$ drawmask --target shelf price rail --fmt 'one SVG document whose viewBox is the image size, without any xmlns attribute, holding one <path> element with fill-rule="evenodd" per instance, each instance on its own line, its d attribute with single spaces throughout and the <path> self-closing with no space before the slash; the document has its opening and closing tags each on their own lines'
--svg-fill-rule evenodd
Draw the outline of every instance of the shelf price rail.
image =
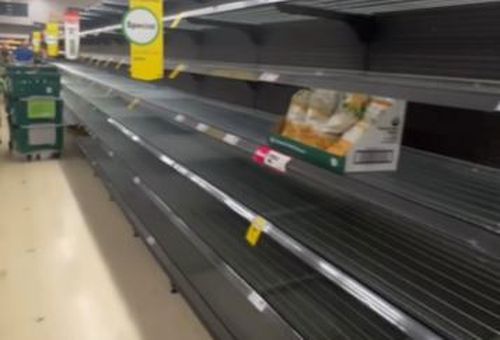
<svg viewBox="0 0 500 340">
<path fill-rule="evenodd" d="M 319 69 L 311 67 L 303 67 L 268 65 L 232 63 L 200 60 L 180 60 L 170 59 L 165 62 L 165 69 L 171 72 L 167 75 L 172 81 L 182 73 L 191 73 L 254 82 L 264 82 L 314 88 L 331 88 L 339 90 L 361 92 L 402 99 L 414 102 L 435 105 L 492 112 L 500 112 L 500 81 L 494 80 L 474 79 L 398 74 L 328 69 Z M 113 64 L 119 69 L 125 65 L 129 65 L 129 58 L 124 56 L 102 54 L 89 54 L 83 53 L 81 59 L 97 66 L 107 66 Z"/>
</svg>

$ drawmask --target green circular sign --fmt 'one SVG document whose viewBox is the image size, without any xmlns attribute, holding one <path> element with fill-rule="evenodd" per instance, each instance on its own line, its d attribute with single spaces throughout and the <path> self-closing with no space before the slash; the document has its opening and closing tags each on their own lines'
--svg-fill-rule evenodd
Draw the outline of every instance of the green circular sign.
<svg viewBox="0 0 500 340">
<path fill-rule="evenodd" d="M 161 29 L 160 25 L 160 21 L 150 9 L 139 7 L 141 8 L 135 8 L 127 12 L 124 17 L 122 23 L 122 29 L 128 41 L 133 44 L 142 45 L 149 45 L 155 41 L 159 34 Z"/>
</svg>

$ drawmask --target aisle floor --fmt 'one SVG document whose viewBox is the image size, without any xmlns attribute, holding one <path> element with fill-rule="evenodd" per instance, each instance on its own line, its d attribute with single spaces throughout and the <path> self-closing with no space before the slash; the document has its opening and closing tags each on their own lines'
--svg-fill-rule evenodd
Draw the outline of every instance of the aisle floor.
<svg viewBox="0 0 500 340">
<path fill-rule="evenodd" d="M 28 163 L 11 160 L 3 142 L 0 157 L 0 340 L 111 340 L 210 339 L 208 333 L 179 294 L 171 295 L 169 280 L 140 240 L 132 236 L 131 227 L 116 204 L 110 201 L 107 191 L 74 145 L 69 147 L 62 160 Z"/>
</svg>

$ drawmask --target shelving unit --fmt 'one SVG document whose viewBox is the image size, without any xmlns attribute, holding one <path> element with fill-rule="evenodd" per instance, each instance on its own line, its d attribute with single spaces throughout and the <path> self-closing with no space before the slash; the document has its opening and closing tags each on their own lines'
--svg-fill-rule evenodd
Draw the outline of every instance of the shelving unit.
<svg viewBox="0 0 500 340">
<path fill-rule="evenodd" d="M 410 101 L 428 104 L 484 111 L 500 111 L 500 81 L 443 77 L 437 77 L 370 72 L 322 69 L 286 66 L 240 64 L 211 61 L 189 60 L 170 60 L 165 61 L 165 69 L 171 71 L 180 67 L 183 72 L 255 82 L 277 83 L 309 88 L 330 88 L 345 91 L 354 91 L 368 93 L 381 96 L 389 96 Z M 129 64 L 129 58 L 125 56 L 90 54 L 83 54 L 82 58 L 96 62 L 109 62 L 115 65 L 119 63 L 125 65 Z"/>
<path fill-rule="evenodd" d="M 184 293 L 217 338 L 321 339 L 342 338 L 390 339 L 493 338 L 500 334 L 498 290 L 500 249 L 500 215 L 495 209 L 500 203 L 500 170 L 404 147 L 400 172 L 338 176 L 277 152 L 284 167 L 259 166 L 251 159 L 267 142 L 268 136 L 280 117 L 268 112 L 176 89 L 173 82 L 180 78 L 200 85 L 199 78 L 246 84 L 253 89 L 261 84 L 293 87 L 329 88 L 397 98 L 428 105 L 495 113 L 500 110 L 500 81 L 491 79 L 370 71 L 372 41 L 381 19 L 407 13 L 441 12 L 459 7 L 475 9 L 495 1 L 293 0 L 209 1 L 209 6 L 193 4 L 163 18 L 168 32 L 195 32 L 197 48 L 203 48 L 205 34 L 227 30 L 248 36 L 255 49 L 263 44 L 261 33 L 286 24 L 304 26 L 317 21 L 340 21 L 352 30 L 360 63 L 358 69 L 298 65 L 261 62 L 260 54 L 253 62 L 223 61 L 194 54 L 189 58 L 169 58 L 165 61 L 166 81 L 155 84 L 138 83 L 122 76 L 130 58 L 103 44 L 98 53 L 84 52 L 79 63 L 57 63 L 65 74 L 64 97 L 67 104 L 94 138 L 81 141 L 82 150 L 92 161 L 143 238 Z M 119 26 L 114 24 L 83 31 L 82 37 L 106 40 Z M 247 230 L 258 222 L 264 236 L 255 248 L 244 241 Z"/>
<path fill-rule="evenodd" d="M 215 199 L 204 202 L 205 211 L 200 214 L 184 213 L 181 218 L 186 224 L 185 228 L 198 236 L 202 235 L 205 242 L 218 242 L 210 245 L 210 249 L 216 249 L 219 254 L 224 254 L 224 259 L 230 263 L 218 261 L 219 272 L 232 268 L 229 272 L 234 275 L 234 269 L 243 276 L 243 280 L 233 280 L 229 291 L 252 282 L 267 299 L 263 300 L 254 290 L 242 296 L 255 305 L 253 314 L 268 321 L 272 308 L 269 304 L 280 308 L 280 313 L 304 331 L 326 339 L 332 334 L 348 334 L 361 338 L 375 337 L 383 339 L 397 336 L 398 332 L 357 301 L 335 286 L 326 282 L 309 267 L 298 262 L 288 253 L 282 250 L 273 243 L 263 242 L 257 253 L 245 245 L 243 236 L 246 224 L 226 209 L 219 210 L 214 207 L 219 205 Z M 170 202 L 175 205 L 167 211 L 191 211 L 201 204 L 200 191 L 194 186 L 190 186 L 181 175 L 175 175 L 175 171 L 166 176 L 164 165 L 160 167 L 153 165 L 159 161 L 130 144 L 125 137 L 105 123 L 100 125 L 97 118 L 94 124 L 87 125 L 93 133 L 101 135 L 111 150 L 106 153 L 113 158 L 122 157 L 127 160 L 120 168 L 120 161 L 113 161 L 119 169 L 133 167 L 136 175 L 129 177 L 129 181 L 142 186 L 149 196 L 157 197 L 153 201 L 161 207 Z M 288 324 L 284 330 L 273 324 L 264 329 L 256 327 L 256 323 L 252 322 L 247 324 L 254 334 L 275 334 L 275 338 L 287 339 L 296 337 Z M 328 307 L 324 300 L 328 296 L 346 306 L 346 310 L 358 322 L 352 322 Z M 157 229 L 158 236 L 146 240 L 151 246 L 165 242 L 167 230 L 164 225 Z M 248 320 L 247 308 L 239 306 L 229 314 L 232 318 L 233 328 L 236 318 Z M 192 258 L 192 253 L 186 256 L 187 248 L 180 254 L 168 247 L 170 256 L 179 261 L 179 256 Z M 308 313 L 320 313 L 317 318 L 309 323 L 299 322 Z M 199 281 L 204 287 L 196 287 L 202 291 L 211 288 L 205 277 L 199 277 Z M 172 188 L 174 182 L 185 194 L 181 201 Z M 185 275 L 199 276 L 199 268 Z M 119 181 L 112 172 L 108 177 L 115 181 Z M 248 336 L 253 334 L 249 330 L 243 330 Z M 170 215 L 175 222 L 179 219 Z M 142 165 L 138 167 L 138 159 Z M 215 205 L 211 210 L 209 205 Z M 221 287 L 221 292 L 227 291 Z M 226 296 L 222 301 L 228 301 Z M 373 316 L 367 319 L 371 312 Z M 367 327 L 372 331 L 367 333 Z M 224 282 L 225 287 L 230 283 Z M 318 290 L 312 289 L 316 285 Z M 237 301 L 242 299 L 241 295 Z"/>
<path fill-rule="evenodd" d="M 259 294 L 241 277 L 227 267 L 219 256 L 166 204 L 164 199 L 159 198 L 146 184 L 139 180 L 138 174 L 133 172 L 127 164 L 114 155 L 114 152 L 101 141 L 95 138 L 84 138 L 79 140 L 80 147 L 106 185 L 137 231 L 153 254 L 167 271 L 189 302 L 194 305 L 203 321 L 210 324 L 210 328 L 219 338 L 231 339 L 235 335 L 227 330 L 228 326 L 236 327 L 227 316 L 216 314 L 207 307 L 207 301 L 216 304 L 231 298 L 231 306 L 226 306 L 227 315 L 235 314 L 243 316 L 250 322 L 244 330 L 245 334 L 251 335 L 262 332 L 271 332 L 276 339 L 297 339 L 301 338 L 287 326 L 285 327 L 283 319 L 268 305 L 260 314 L 253 308 L 249 308 L 247 297 L 252 297 L 255 302 L 263 301 Z M 215 285 L 205 285 L 199 272 L 206 272 Z M 255 280 L 261 269 L 257 268 L 253 274 Z M 252 258 L 255 263 L 262 260 L 258 258 Z"/>
<path fill-rule="evenodd" d="M 104 125 L 105 131 L 96 130 L 95 134 L 105 139 L 117 134 L 122 136 L 121 141 L 113 145 L 113 154 L 119 154 L 125 157 L 129 150 L 139 148 L 161 163 L 164 168 L 172 168 L 202 188 L 215 199 L 225 203 L 230 210 L 250 220 L 258 214 L 272 221 L 266 234 L 279 245 L 296 256 L 350 293 L 349 288 L 341 284 L 345 279 L 338 281 L 340 273 L 329 260 L 348 268 L 351 272 L 358 266 L 363 269 L 353 272 L 356 277 L 362 277 L 364 282 L 370 282 L 370 286 L 378 286 L 377 291 L 389 289 L 382 295 L 394 297 L 399 296 L 396 300 L 407 308 L 411 307 L 425 314 L 429 307 L 418 306 L 421 299 L 406 300 L 405 295 L 398 295 L 397 280 L 387 286 L 376 278 L 385 270 L 383 266 L 376 271 L 377 275 L 370 278 L 369 264 L 360 256 L 357 266 L 348 259 L 349 248 L 335 255 L 319 246 L 317 236 L 314 236 L 315 225 L 320 230 L 332 232 L 336 229 L 319 227 L 323 222 L 317 220 L 307 228 L 303 228 L 307 220 L 308 211 L 312 211 L 314 216 L 325 214 L 329 211 L 337 211 L 337 215 L 325 215 L 324 221 L 333 221 L 341 217 L 339 226 L 349 222 L 351 231 L 367 227 L 363 232 L 367 237 L 373 221 L 377 219 L 379 225 L 387 225 L 387 231 L 410 232 L 408 240 L 402 241 L 406 248 L 417 239 L 416 254 L 423 254 L 421 247 L 426 244 L 426 252 L 434 253 L 438 249 L 442 249 L 444 241 L 448 249 L 446 257 L 456 266 L 457 262 L 451 259 L 455 256 L 465 258 L 469 255 L 458 255 L 459 249 L 443 240 L 439 241 L 422 232 L 422 225 L 413 225 L 415 221 L 408 220 L 401 226 L 401 217 L 394 220 L 383 217 L 386 213 L 378 209 L 371 210 L 364 203 L 357 211 L 356 216 L 362 216 L 370 211 L 370 216 L 348 222 L 353 210 L 343 217 L 338 215 L 342 200 L 351 200 L 342 195 L 338 197 L 331 195 L 328 200 L 332 207 L 327 207 L 326 202 L 312 206 L 310 202 L 321 202 L 320 196 L 308 197 L 303 195 L 318 195 L 283 177 L 269 173 L 265 175 L 237 152 L 192 130 L 175 124 L 166 116 L 158 116 L 146 108 L 138 106 L 132 110 L 127 109 L 128 102 L 119 97 L 106 98 L 100 88 L 88 87 L 71 88 L 73 100 L 84 94 L 93 110 L 84 107 L 81 117 L 88 122 L 93 121 L 98 130 Z M 464 336 L 461 330 L 449 326 L 449 322 L 435 324 L 435 315 L 425 321 L 453 336 Z M 129 166 L 149 168 L 142 159 L 128 161 Z M 327 257 L 321 258 L 305 249 L 314 249 Z M 380 267 L 385 260 L 381 257 L 374 265 Z M 247 178 L 248 186 L 242 186 L 241 178 Z M 340 228 L 337 238 L 344 234 L 346 229 Z M 363 249 L 361 244 L 353 245 L 349 247 L 362 247 L 357 250 Z M 411 337 L 419 337 L 420 329 Z M 238 234 L 244 239 L 244 229 Z M 407 260 L 402 256 L 402 266 Z M 394 273 L 388 272 L 389 277 L 394 277 Z M 333 249 L 341 250 L 340 244 Z M 327 274 L 337 273 L 333 278 Z M 381 310 L 374 308 L 380 316 Z M 381 239 L 380 247 L 386 242 Z M 274 185 L 266 185 L 266 180 Z M 363 227 L 368 220 L 372 222 Z M 346 244 L 350 243 L 348 234 Z M 423 264 L 429 261 L 421 259 Z M 67 85 L 69 92 L 72 85 Z M 259 194 L 254 189 L 259 187 Z M 391 254 L 392 259 L 398 255 Z M 354 207 L 351 201 L 350 210 Z M 376 237 L 376 233 L 368 238 Z M 475 270 L 470 267 L 466 271 Z M 285 202 L 282 197 L 288 197 Z M 360 295 L 354 294 L 360 300 Z M 125 143 L 124 138 L 130 141 Z M 182 145 L 182 150 L 177 146 Z M 154 188 L 159 188 L 155 183 Z M 305 234 L 305 230 L 311 230 Z"/>
<path fill-rule="evenodd" d="M 169 59 L 165 63 L 165 68 L 170 71 L 180 66 L 184 72 L 242 80 L 267 82 L 285 84 L 303 87 L 316 87 L 332 88 L 348 91 L 357 91 L 429 104 L 485 111 L 500 111 L 500 81 L 492 80 L 430 76 L 364 71 L 354 71 L 322 68 L 300 67 L 289 65 L 273 65 L 234 63 L 192 59 L 186 60 Z M 404 0 L 394 1 L 380 0 L 374 1 L 314 0 L 310 1 L 296 0 L 246 0 L 223 3 L 166 16 L 164 20 L 167 31 L 171 22 L 180 23 L 172 29 L 200 30 L 218 28 L 231 28 L 254 34 L 254 29 L 264 24 L 306 20 L 312 20 L 319 18 L 346 21 L 363 37 L 367 34 L 362 30 L 375 31 L 370 22 L 366 27 L 366 21 L 381 14 L 440 8 L 476 5 L 494 3 L 492 0 L 473 1 L 469 0 L 452 1 L 448 0 L 431 1 L 427 0 L 413 1 Z M 82 56 L 98 60 L 127 63 L 128 58 L 124 56 L 94 54 L 88 55 Z M 121 25 L 111 25 L 81 33 L 83 37 L 118 30 Z"/>
<path fill-rule="evenodd" d="M 344 0 L 241 0 L 237 1 L 211 1 L 215 4 L 208 6 L 202 6 L 198 8 L 185 10 L 165 16 L 163 20 L 168 30 L 169 24 L 179 19 L 202 18 L 218 21 L 219 25 L 226 23 L 257 25 L 267 23 L 279 23 L 291 21 L 310 20 L 317 18 L 350 18 L 343 15 L 363 17 L 372 16 L 388 13 L 473 5 L 492 3 L 496 0 L 374 0 L 358 0 L 354 1 Z M 118 23 L 84 31 L 81 36 L 94 35 L 118 30 L 122 26 Z M 119 7 L 124 13 L 127 9 L 127 5 L 111 4 L 106 1 L 102 1 L 103 8 L 93 8 L 94 13 L 106 12 L 106 7 Z"/>
<path fill-rule="evenodd" d="M 419 156 L 411 148 L 403 151 L 402 169 L 396 175 L 388 174 L 366 174 L 349 176 L 348 179 L 356 179 L 383 190 L 466 221 L 466 225 L 462 227 L 456 226 L 452 231 L 440 230 L 446 234 L 454 234 L 458 239 L 470 241 L 472 234 L 475 241 L 482 245 L 488 244 L 489 233 L 482 235 L 470 230 L 468 224 L 476 225 L 490 232 L 499 233 L 499 217 L 493 212 L 485 212 L 485 204 L 495 204 L 500 188 L 498 181 L 493 180 L 500 171 L 465 162 L 458 162 L 424 153 Z M 124 86 L 124 78 L 111 75 L 101 75 L 88 69 L 59 65 L 68 73 L 94 82 L 105 88 L 101 93 L 107 93 L 110 89 L 124 100 L 130 103 L 137 99 L 141 100 L 140 105 L 148 109 L 168 117 L 172 121 L 246 152 L 249 158 L 263 145 L 267 144 L 267 137 L 277 122 L 277 117 L 266 113 L 208 100 L 179 91 L 163 87 L 145 86 L 138 87 L 134 81 Z M 333 192 L 341 190 L 373 204 L 380 202 L 391 202 L 391 200 L 378 192 L 369 190 L 355 181 L 344 181 L 341 177 L 325 172 L 299 160 L 293 159 L 287 166 L 287 174 L 298 180 L 307 179 L 307 182 L 314 182 L 321 188 L 329 187 Z M 413 176 L 415 169 L 423 169 L 427 167 L 434 172 L 432 176 L 440 179 L 440 183 L 429 186 L 425 176 Z M 422 216 L 412 205 L 396 204 L 405 216 Z M 464 188 L 461 183 L 471 180 L 478 185 L 474 189 Z M 480 195 L 487 184 L 492 187 L 490 194 Z M 470 190 L 475 191 L 475 199 L 466 199 Z M 116 104 L 109 103 L 102 109 L 112 109 Z M 442 186 L 441 195 L 436 193 L 436 185 Z M 454 169 L 452 177 L 448 177 L 449 169 Z M 408 177 L 412 177 L 412 181 L 407 181 Z M 433 215 L 430 220 L 437 218 Z"/>
</svg>

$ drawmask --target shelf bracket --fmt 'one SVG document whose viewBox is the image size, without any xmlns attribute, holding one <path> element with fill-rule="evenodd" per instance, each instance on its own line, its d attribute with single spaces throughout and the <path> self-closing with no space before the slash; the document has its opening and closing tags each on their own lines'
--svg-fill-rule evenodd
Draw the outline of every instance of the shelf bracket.
<svg viewBox="0 0 500 340">
<path fill-rule="evenodd" d="M 246 24 L 231 22 L 224 21 L 206 18 L 193 17 L 191 18 L 185 19 L 192 24 L 199 25 L 213 26 L 216 27 L 233 29 L 241 31 L 249 36 L 250 40 L 256 45 L 260 45 L 262 42 L 262 36 L 258 27 L 258 26 Z"/>
<path fill-rule="evenodd" d="M 293 15 L 302 15 L 314 17 L 331 20 L 339 20 L 348 23 L 354 30 L 361 41 L 367 43 L 373 39 L 377 30 L 377 24 L 375 16 L 363 15 L 357 15 L 322 9 L 299 5 L 284 3 L 279 3 L 275 5 L 280 12 Z"/>
</svg>

